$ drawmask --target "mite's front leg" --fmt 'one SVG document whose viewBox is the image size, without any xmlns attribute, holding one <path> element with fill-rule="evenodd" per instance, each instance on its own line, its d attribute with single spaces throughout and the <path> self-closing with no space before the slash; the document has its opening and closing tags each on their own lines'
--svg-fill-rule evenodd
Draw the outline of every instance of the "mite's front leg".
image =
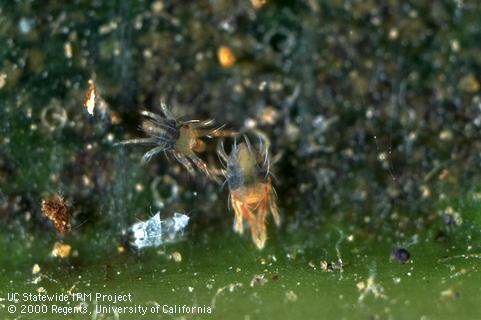
<svg viewBox="0 0 481 320">
<path fill-rule="evenodd" d="M 260 203 L 258 209 L 258 214 L 257 218 L 258 228 L 260 232 L 259 236 L 259 240 L 260 246 L 258 246 L 260 249 L 264 247 L 266 240 L 267 236 L 266 235 L 266 221 L 265 223 L 267 212 L 268 214 L 268 205 L 267 200 L 269 199 L 263 199 Z"/>
<path fill-rule="evenodd" d="M 143 155 L 142 160 L 143 163 L 147 163 L 153 156 L 165 150 L 165 146 L 160 145 L 150 150 L 146 153 Z"/>
<path fill-rule="evenodd" d="M 216 176 L 212 174 L 211 170 L 210 170 L 205 162 L 193 152 L 190 155 L 189 153 L 189 157 L 196 167 L 208 177 L 213 180 L 217 182 L 220 182 L 219 178 Z"/>
<path fill-rule="evenodd" d="M 192 175 L 195 173 L 194 169 L 192 165 L 189 161 L 185 156 L 178 152 L 174 152 L 174 156 L 176 160 L 186 168 L 188 172 Z"/>
</svg>

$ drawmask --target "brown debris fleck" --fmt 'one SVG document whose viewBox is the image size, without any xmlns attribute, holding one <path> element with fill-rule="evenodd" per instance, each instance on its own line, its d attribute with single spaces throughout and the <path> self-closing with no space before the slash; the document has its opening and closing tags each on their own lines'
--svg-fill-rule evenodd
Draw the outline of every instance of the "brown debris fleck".
<svg viewBox="0 0 481 320">
<path fill-rule="evenodd" d="M 58 194 L 54 194 L 54 195 L 42 200 L 41 209 L 44 215 L 50 219 L 54 224 L 57 230 L 62 234 L 67 233 L 71 231 L 70 214 L 70 210 L 64 199 Z"/>
<path fill-rule="evenodd" d="M 94 115 L 94 110 L 96 102 L 96 89 L 93 80 L 89 80 L 88 82 L 89 86 L 84 102 L 84 106 L 87 110 L 87 111 L 90 115 Z"/>
</svg>

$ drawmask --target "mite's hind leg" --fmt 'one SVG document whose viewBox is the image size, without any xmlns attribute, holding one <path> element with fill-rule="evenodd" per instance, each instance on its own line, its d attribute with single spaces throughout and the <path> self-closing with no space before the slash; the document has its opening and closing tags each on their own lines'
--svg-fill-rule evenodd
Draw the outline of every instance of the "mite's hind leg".
<svg viewBox="0 0 481 320">
<path fill-rule="evenodd" d="M 256 217 L 255 216 L 250 209 L 247 204 L 243 203 L 244 202 L 237 201 L 236 204 L 237 207 L 242 214 L 247 220 L 250 228 L 252 240 L 260 250 L 263 247 L 260 242 L 259 235 L 259 231 L 257 225 Z"/>
<path fill-rule="evenodd" d="M 243 225 L 243 217 L 242 210 L 238 201 L 239 200 L 236 200 L 235 196 L 231 195 L 231 201 L 234 211 L 235 215 L 234 220 L 234 231 L 242 235 L 244 230 Z"/>
<path fill-rule="evenodd" d="M 277 227 L 280 226 L 281 222 L 281 220 L 278 206 L 277 206 L 275 194 L 272 191 L 269 195 L 269 206 L 270 212 L 271 212 L 275 223 Z"/>
<path fill-rule="evenodd" d="M 259 243 L 258 248 L 261 249 L 264 247 L 267 238 L 266 231 L 266 217 L 268 210 L 268 206 L 267 199 L 263 200 L 262 200 L 260 206 L 259 204 L 258 211 L 257 220 L 259 232 Z"/>
<path fill-rule="evenodd" d="M 261 235 L 261 229 L 259 229 L 258 219 L 256 217 L 252 212 L 252 211 L 246 203 L 242 203 L 242 207 L 244 216 L 247 219 L 250 226 L 251 234 L 252 239 L 258 248 L 258 249 L 262 249 L 264 246 L 265 241 L 262 240 Z"/>
</svg>

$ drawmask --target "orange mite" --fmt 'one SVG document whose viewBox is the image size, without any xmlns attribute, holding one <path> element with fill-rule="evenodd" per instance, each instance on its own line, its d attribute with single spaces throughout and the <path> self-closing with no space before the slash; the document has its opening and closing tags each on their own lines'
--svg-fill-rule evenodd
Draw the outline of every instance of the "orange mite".
<svg viewBox="0 0 481 320">
<path fill-rule="evenodd" d="M 56 228 L 59 232 L 63 234 L 67 233 L 71 231 L 70 210 L 65 201 L 60 195 L 55 194 L 43 200 L 42 199 L 41 209 L 45 216 L 51 220 L 54 224 Z"/>
<path fill-rule="evenodd" d="M 215 180 L 217 179 L 207 165 L 197 154 L 203 152 L 206 146 L 202 138 L 206 137 L 211 138 L 226 135 L 226 131 L 222 130 L 224 126 L 213 128 L 214 120 L 208 120 L 203 121 L 197 120 L 193 120 L 183 121 L 175 118 L 167 108 L 165 104 L 161 104 L 162 116 L 148 111 L 142 111 L 141 114 L 146 118 L 143 122 L 141 127 L 145 134 L 149 136 L 148 138 L 133 139 L 120 142 L 118 145 L 131 144 L 140 144 L 153 146 L 153 148 L 143 155 L 143 161 L 147 162 L 155 155 L 161 152 L 169 152 L 182 165 L 192 174 L 195 172 L 194 167 L 201 171 L 207 176 Z"/>
<path fill-rule="evenodd" d="M 278 227 L 281 221 L 278 207 L 276 203 L 276 194 L 271 182 L 268 148 L 267 144 L 257 153 L 254 151 L 248 139 L 245 137 L 245 143 L 235 144 L 229 156 L 228 157 L 221 143 L 217 152 L 226 165 L 224 172 L 230 191 L 229 199 L 235 213 L 234 226 L 234 231 L 242 235 L 244 230 L 243 219 L 245 218 L 249 225 L 253 241 L 259 250 L 264 247 L 267 238 L 266 231 L 266 218 L 269 213 L 272 214 L 275 223 Z"/>
</svg>

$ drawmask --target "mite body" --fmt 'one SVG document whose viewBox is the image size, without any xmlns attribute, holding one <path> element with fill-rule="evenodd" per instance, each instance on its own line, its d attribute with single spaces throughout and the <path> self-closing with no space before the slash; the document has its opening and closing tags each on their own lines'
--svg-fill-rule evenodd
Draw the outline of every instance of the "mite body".
<svg viewBox="0 0 481 320">
<path fill-rule="evenodd" d="M 234 231 L 242 235 L 244 230 L 243 219 L 245 218 L 249 225 L 253 241 L 260 250 L 264 247 L 266 240 L 266 216 L 271 213 L 275 223 L 278 227 L 280 224 L 279 210 L 276 202 L 276 194 L 271 182 L 270 165 L 270 160 L 268 152 L 268 144 L 261 145 L 260 150 L 256 152 L 251 145 L 248 139 L 244 138 L 245 142 L 238 144 L 234 143 L 233 149 L 228 157 L 221 143 L 218 150 L 218 154 L 225 164 L 224 174 L 229 187 L 229 200 L 235 213 L 234 224 Z"/>
<path fill-rule="evenodd" d="M 223 127 L 213 128 L 214 120 L 208 120 L 203 121 L 197 120 L 193 120 L 183 121 L 175 118 L 167 108 L 165 104 L 161 104 L 162 116 L 148 111 L 140 112 L 146 118 L 142 123 L 141 130 L 149 137 L 123 141 L 117 144 L 123 145 L 128 144 L 140 144 L 153 146 L 153 148 L 144 154 L 143 161 L 147 162 L 155 155 L 161 152 L 167 152 L 173 155 L 174 158 L 192 174 L 194 173 L 196 168 L 202 172 L 207 176 L 215 180 L 216 178 L 207 165 L 197 154 L 205 151 L 205 143 L 201 138 L 210 137 L 208 138 L 224 135 Z"/>
</svg>

